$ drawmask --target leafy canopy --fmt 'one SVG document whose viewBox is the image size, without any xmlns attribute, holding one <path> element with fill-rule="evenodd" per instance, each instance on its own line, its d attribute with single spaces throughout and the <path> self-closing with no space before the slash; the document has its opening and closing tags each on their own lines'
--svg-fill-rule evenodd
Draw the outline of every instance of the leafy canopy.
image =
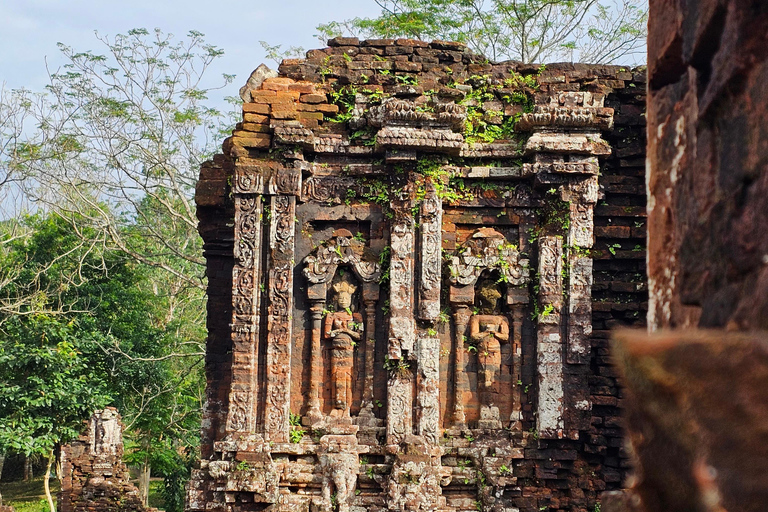
<svg viewBox="0 0 768 512">
<path fill-rule="evenodd" d="M 597 63 L 607 63 L 637 59 L 644 51 L 647 15 L 647 2 L 640 0 L 374 0 L 381 8 L 381 15 L 376 18 L 357 18 L 318 25 L 319 37 L 333 37 L 347 33 L 368 37 L 406 37 L 426 40 L 439 39 L 464 42 L 473 50 L 493 60 L 518 60 L 526 63 L 564 60 Z"/>
</svg>

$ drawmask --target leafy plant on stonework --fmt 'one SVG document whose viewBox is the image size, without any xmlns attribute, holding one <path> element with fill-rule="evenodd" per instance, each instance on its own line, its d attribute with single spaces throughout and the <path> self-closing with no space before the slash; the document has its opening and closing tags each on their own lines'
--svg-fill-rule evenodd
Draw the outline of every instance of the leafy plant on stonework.
<svg viewBox="0 0 768 512">
<path fill-rule="evenodd" d="M 265 57 L 275 62 L 279 66 L 283 59 L 287 58 L 302 57 L 305 53 L 305 48 L 298 46 L 290 46 L 285 49 L 283 49 L 282 45 L 271 45 L 267 42 L 262 40 L 259 43 L 265 53 Z"/>
<path fill-rule="evenodd" d="M 332 90 L 330 93 L 330 101 L 339 107 L 339 112 L 335 115 L 327 118 L 329 121 L 337 123 L 345 123 L 352 119 L 354 112 L 358 90 L 353 86 L 344 86 L 337 90 Z"/>
<path fill-rule="evenodd" d="M 293 428 L 289 433 L 289 438 L 291 443 L 300 443 L 306 433 L 306 430 L 295 428 Z"/>
<path fill-rule="evenodd" d="M 410 364 L 408 361 L 401 359 L 391 359 L 385 355 L 385 360 L 383 366 L 383 368 L 391 374 L 396 375 L 402 377 L 408 376 L 410 372 Z"/>
<path fill-rule="evenodd" d="M 537 79 L 546 68 L 542 65 L 536 74 L 522 75 L 513 70 L 509 70 L 510 76 L 502 80 L 498 79 L 493 79 L 488 75 L 473 75 L 467 79 L 466 83 L 472 86 L 472 90 L 459 102 L 467 107 L 467 115 L 464 132 L 465 138 L 469 143 L 478 142 L 490 143 L 500 139 L 516 139 L 515 127 L 524 112 L 532 112 L 534 105 L 533 93 L 539 88 Z M 486 103 L 495 100 L 499 100 L 507 104 L 520 106 L 522 111 L 509 116 L 503 111 L 487 109 Z"/>
</svg>

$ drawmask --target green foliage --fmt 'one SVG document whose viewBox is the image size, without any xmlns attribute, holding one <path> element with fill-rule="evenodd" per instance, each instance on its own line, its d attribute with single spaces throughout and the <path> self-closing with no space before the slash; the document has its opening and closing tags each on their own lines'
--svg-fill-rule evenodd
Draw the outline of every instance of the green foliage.
<svg viewBox="0 0 768 512">
<path fill-rule="evenodd" d="M 366 37 L 406 37 L 424 40 L 438 39 L 463 42 L 475 51 L 493 60 L 517 60 L 527 63 L 534 62 L 571 60 L 608 63 L 622 59 L 626 60 L 642 53 L 646 28 L 647 5 L 637 0 L 442 0 L 376 0 L 382 11 L 378 18 L 357 18 L 318 26 L 318 30 L 326 36 L 333 36 L 351 32 Z"/>
<path fill-rule="evenodd" d="M 306 433 L 306 430 L 295 428 L 289 432 L 290 443 L 300 443 Z"/>
<path fill-rule="evenodd" d="M 36 315 L 23 319 L 14 319 L 6 323 L 4 337 L 0 345 L 0 446 L 29 455 L 33 454 L 48 455 L 57 443 L 65 443 L 77 437 L 82 427 L 82 421 L 88 417 L 94 409 L 102 407 L 109 401 L 106 386 L 96 378 L 86 359 L 77 349 L 79 334 L 76 322 L 63 322 L 49 317 Z"/>
<path fill-rule="evenodd" d="M 405 376 L 409 374 L 410 370 L 410 363 L 403 359 L 391 359 L 385 355 L 385 359 L 384 363 L 383 368 L 389 372 L 401 376 Z"/>
<path fill-rule="evenodd" d="M 184 349 L 177 339 L 196 334 L 182 319 L 160 322 L 169 297 L 156 294 L 146 283 L 152 279 L 156 290 L 163 284 L 152 277 L 155 270 L 136 263 L 124 254 L 82 244 L 82 235 L 90 236 L 83 226 L 75 233 L 76 218 L 68 219 L 52 214 L 22 218 L 19 225 L 30 233 L 25 237 L 6 241 L 2 258 L 17 269 L 17 278 L 1 290 L 3 300 L 14 296 L 20 290 L 33 285 L 45 288 L 37 303 L 25 305 L 17 313 L 0 315 L 3 333 L 0 343 L 0 446 L 22 453 L 43 453 L 55 443 L 65 442 L 81 433 L 82 421 L 103 405 L 117 405 L 127 423 L 128 461 L 149 464 L 166 479 L 168 510 L 181 510 L 184 484 L 190 473 L 185 454 L 193 453 L 198 438 L 203 382 L 199 355 Z M 183 351 L 171 358 L 173 350 Z"/>
<path fill-rule="evenodd" d="M 467 84 L 472 85 L 472 90 L 459 102 L 467 107 L 467 115 L 464 132 L 465 138 L 469 143 L 478 142 L 490 143 L 500 139 L 510 140 L 516 138 L 515 127 L 522 114 L 507 115 L 504 111 L 487 109 L 486 102 L 500 100 L 509 105 L 520 105 L 523 112 L 532 112 L 534 105 L 533 93 L 539 88 L 537 79 L 544 70 L 542 65 L 536 75 L 522 75 L 510 69 L 510 77 L 502 80 L 492 78 L 488 75 L 473 75 L 467 79 Z"/>
</svg>

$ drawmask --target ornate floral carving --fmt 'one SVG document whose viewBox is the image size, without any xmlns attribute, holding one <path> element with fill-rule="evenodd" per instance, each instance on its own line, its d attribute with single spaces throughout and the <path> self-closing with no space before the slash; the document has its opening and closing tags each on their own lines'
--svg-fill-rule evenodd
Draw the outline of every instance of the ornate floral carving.
<svg viewBox="0 0 768 512">
<path fill-rule="evenodd" d="M 245 431 L 247 428 L 248 411 L 250 407 L 250 394 L 246 392 L 231 392 L 229 399 L 229 409 L 227 421 L 227 430 L 231 432 L 236 432 Z"/>
<path fill-rule="evenodd" d="M 301 199 L 305 202 L 310 201 L 315 201 L 325 203 L 332 203 L 339 204 L 347 195 L 349 190 L 354 190 L 357 188 L 355 179 L 350 177 L 326 176 L 311 176 L 303 182 Z"/>
<path fill-rule="evenodd" d="M 261 232 L 261 223 L 260 214 L 261 198 L 258 196 L 252 196 L 238 196 L 236 200 L 236 209 L 235 220 L 237 244 L 235 246 L 235 256 L 240 266 L 247 268 L 254 266 L 254 254 L 256 245 Z"/>
<path fill-rule="evenodd" d="M 412 402 L 413 398 L 411 377 L 412 375 L 408 368 L 408 364 L 404 361 L 397 369 L 390 371 L 388 384 L 387 403 L 387 443 L 391 445 L 401 443 L 411 431 L 412 427 Z"/>
<path fill-rule="evenodd" d="M 290 317 L 292 302 L 295 217 L 295 196 L 273 196 L 271 201 L 272 215 L 270 226 L 269 280 L 268 284 L 269 296 L 266 361 L 266 397 L 265 432 L 270 440 L 278 442 L 287 442 L 290 399 L 290 347 L 292 323 Z"/>
<path fill-rule="evenodd" d="M 415 333 L 413 313 L 414 284 L 414 223 L 413 218 L 402 215 L 396 216 L 396 222 L 392 227 L 390 238 L 391 245 L 390 272 L 390 339 L 389 356 L 399 360 L 401 350 L 411 351 L 415 340 Z"/>
<path fill-rule="evenodd" d="M 479 228 L 470 238 L 452 259 L 449 265 L 450 273 L 450 282 L 455 285 L 469 285 L 475 283 L 485 269 L 498 269 L 503 279 L 509 284 L 517 286 L 527 284 L 529 276 L 528 260 L 521 257 L 516 247 L 508 242 L 502 234 L 490 228 Z"/>
<path fill-rule="evenodd" d="M 419 338 L 417 344 L 418 369 L 419 375 L 417 395 L 417 403 L 419 412 L 418 423 L 418 434 L 424 436 L 426 441 L 436 446 L 439 441 L 439 385 L 439 362 L 440 342 L 439 338 Z"/>
<path fill-rule="evenodd" d="M 437 196 L 435 186 L 430 180 L 426 187 L 426 195 L 421 207 L 421 275 L 419 293 L 419 317 L 423 320 L 435 321 L 438 317 L 440 312 L 440 289 L 442 256 L 441 252 L 442 202 Z"/>
</svg>

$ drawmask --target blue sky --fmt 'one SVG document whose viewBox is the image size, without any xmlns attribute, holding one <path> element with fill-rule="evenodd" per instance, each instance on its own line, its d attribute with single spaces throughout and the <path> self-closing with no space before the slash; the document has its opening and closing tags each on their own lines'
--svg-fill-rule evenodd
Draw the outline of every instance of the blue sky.
<svg viewBox="0 0 768 512">
<path fill-rule="evenodd" d="M 380 11 L 373 0 L 291 0 L 275 1 L 253 0 L 234 2 L 230 0 L 203 1 L 197 0 L 174 1 L 162 0 L 1 0 L 0 21 L 0 84 L 8 88 L 26 87 L 38 91 L 47 83 L 46 60 L 53 71 L 64 62 L 55 43 L 61 42 L 78 50 L 100 50 L 101 43 L 94 38 L 94 30 L 109 36 L 136 28 L 159 29 L 182 37 L 190 30 L 204 32 L 206 41 L 223 49 L 225 53 L 212 71 L 218 75 L 222 73 L 236 74 L 237 78 L 227 94 L 235 94 L 253 69 L 266 60 L 259 41 L 264 40 L 274 44 L 302 46 L 307 49 L 325 46 L 314 38 L 316 24 L 358 16 L 365 17 L 374 16 Z M 275 68 L 274 62 L 267 61 L 268 66 Z"/>
</svg>

